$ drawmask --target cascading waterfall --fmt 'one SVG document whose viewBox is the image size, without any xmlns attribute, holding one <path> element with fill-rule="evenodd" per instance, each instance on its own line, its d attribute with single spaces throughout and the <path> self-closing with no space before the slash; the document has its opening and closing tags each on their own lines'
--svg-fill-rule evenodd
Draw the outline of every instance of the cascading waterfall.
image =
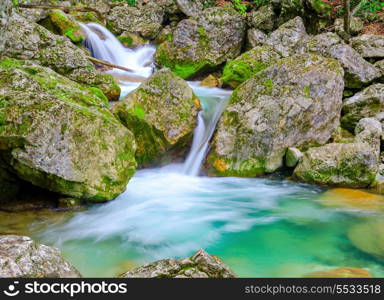
<svg viewBox="0 0 384 300">
<path fill-rule="evenodd" d="M 264 178 L 244 178 L 192 176 L 198 174 L 205 157 L 218 120 L 231 93 L 222 89 L 201 87 L 198 82 L 188 82 L 202 102 L 203 110 L 199 115 L 191 150 L 184 164 L 170 165 L 160 168 L 139 170 L 130 181 L 125 192 L 109 203 L 94 205 L 85 211 L 76 212 L 71 219 L 36 233 L 34 237 L 38 240 L 59 247 L 66 258 L 85 276 L 114 276 L 141 264 L 164 258 L 187 256 L 202 248 L 221 257 L 239 276 L 256 277 L 301 277 L 311 271 L 344 266 L 363 266 L 377 276 L 384 276 L 382 265 L 361 255 L 346 238 L 346 230 L 352 225 L 368 219 L 367 214 L 342 208 L 334 210 L 319 205 L 319 194 L 323 192 L 322 188 L 280 180 L 272 180 Z M 88 34 L 87 45 L 95 57 L 117 64 L 132 68 L 133 72 L 109 71 L 118 78 L 126 93 L 138 86 L 143 78 L 151 75 L 154 46 L 145 46 L 134 50 L 126 49 L 104 28 L 97 24 L 83 25 Z M 382 220 L 383 214 L 379 213 L 369 218 Z"/>
<path fill-rule="evenodd" d="M 148 45 L 142 46 L 134 50 L 125 48 L 116 38 L 115 36 L 104 27 L 96 23 L 91 23 L 86 25 L 82 23 L 82 28 L 86 32 L 87 38 L 84 45 L 90 50 L 92 55 L 97 58 L 108 62 L 126 67 L 132 70 L 132 72 L 126 72 L 115 69 L 111 73 L 118 78 L 124 91 L 123 96 L 139 86 L 141 81 L 150 76 L 153 70 L 153 55 L 155 51 L 155 47 Z M 189 84 L 197 95 L 201 100 L 203 109 L 198 116 L 198 124 L 194 132 L 194 136 L 192 146 L 189 154 L 182 168 L 178 168 L 184 173 L 193 176 L 197 176 L 208 151 L 210 141 L 215 130 L 218 121 L 223 111 L 231 93 L 223 89 L 202 87 L 198 82 L 189 82 Z"/>
</svg>

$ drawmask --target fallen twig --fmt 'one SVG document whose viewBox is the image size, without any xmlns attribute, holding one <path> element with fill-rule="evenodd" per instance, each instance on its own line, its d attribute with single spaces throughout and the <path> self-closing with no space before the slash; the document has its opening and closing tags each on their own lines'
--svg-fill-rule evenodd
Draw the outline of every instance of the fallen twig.
<svg viewBox="0 0 384 300">
<path fill-rule="evenodd" d="M 108 66 L 113 68 L 120 69 L 125 71 L 132 72 L 132 70 L 128 68 L 121 66 L 113 64 L 110 63 L 93 57 L 89 56 L 87 56 L 88 59 L 93 62 L 99 64 Z"/>
</svg>

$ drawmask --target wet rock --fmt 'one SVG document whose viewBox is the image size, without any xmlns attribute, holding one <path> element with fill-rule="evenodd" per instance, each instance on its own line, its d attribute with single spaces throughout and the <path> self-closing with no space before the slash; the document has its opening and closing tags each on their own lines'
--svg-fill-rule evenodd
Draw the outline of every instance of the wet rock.
<svg viewBox="0 0 384 300">
<path fill-rule="evenodd" d="M 266 41 L 266 44 L 274 48 L 278 53 L 284 57 L 292 56 L 296 52 L 299 45 L 304 39 L 308 38 L 305 27 L 303 21 L 299 16 L 293 19 L 282 25 L 270 35 Z"/>
<path fill-rule="evenodd" d="M 288 147 L 307 147 L 326 143 L 338 125 L 342 102 L 343 80 L 343 71 L 339 63 L 334 60 L 315 55 L 304 54 L 280 60 L 270 67 L 258 73 L 237 88 L 233 93 L 229 103 L 219 122 L 212 149 L 208 159 L 214 169 L 214 173 L 218 175 L 252 177 L 275 171 L 283 165 L 283 158 Z"/>
<path fill-rule="evenodd" d="M 295 167 L 303 156 L 303 153 L 298 149 L 294 147 L 289 147 L 291 148 L 288 148 L 286 153 L 285 156 L 285 162 L 286 166 L 291 167 Z"/>
<path fill-rule="evenodd" d="M 18 177 L 35 185 L 68 196 L 95 201 L 104 201 L 113 199 L 125 190 L 128 181 L 135 171 L 136 163 L 134 159 L 135 145 L 133 136 L 109 111 L 107 99 L 99 89 L 87 88 L 68 79 L 46 68 L 27 62 L 7 59 L 0 62 L 0 92 L 1 98 L 0 121 L 0 149 L 8 154 L 5 157 L 8 166 Z"/>
<path fill-rule="evenodd" d="M 312 272 L 308 274 L 307 274 L 303 277 L 312 278 L 370 278 L 374 277 L 370 274 L 370 272 L 364 269 L 351 267 L 339 267 L 341 268 L 336 268 L 325 270 Z"/>
<path fill-rule="evenodd" d="M 222 78 L 223 84 L 231 86 L 233 88 L 235 88 L 243 82 L 247 80 L 260 71 L 268 67 L 274 63 L 282 57 L 271 47 L 266 45 L 256 47 L 244 53 L 240 56 L 235 59 L 228 62 L 225 66 L 223 72 Z"/>
<path fill-rule="evenodd" d="M 354 18 L 351 18 L 350 28 L 350 32 L 352 35 L 356 35 L 360 33 L 363 29 L 364 25 L 364 23 L 361 19 L 357 17 L 352 17 Z M 345 37 L 347 36 L 346 32 L 344 30 L 344 20 L 341 18 L 339 18 L 335 20 L 335 31 L 339 36 L 344 38 Z"/>
<path fill-rule="evenodd" d="M 221 87 L 222 84 L 220 79 L 217 78 L 213 75 L 211 74 L 209 75 L 201 81 L 200 85 L 203 86 L 211 88 L 217 87 Z"/>
<path fill-rule="evenodd" d="M 164 9 L 155 2 L 151 2 L 142 7 L 133 7 L 126 4 L 126 5 L 117 6 L 111 9 L 107 18 L 108 19 L 107 26 L 115 35 L 119 35 L 125 31 L 138 34 L 146 38 L 154 39 L 161 30 L 164 17 Z"/>
<path fill-rule="evenodd" d="M 368 84 L 374 80 L 380 77 L 380 71 L 371 64 L 365 60 L 353 49 L 348 45 L 343 44 L 337 45 L 331 47 L 329 51 L 329 56 L 333 58 L 338 60 L 342 65 L 345 71 L 345 84 L 347 88 L 360 88 Z"/>
<path fill-rule="evenodd" d="M 75 19 L 71 16 L 66 14 L 62 11 L 57 9 L 53 9 L 48 13 L 48 17 L 50 22 L 61 35 L 68 37 L 71 41 L 75 43 L 79 43 L 83 42 L 86 38 L 85 34 Z"/>
<path fill-rule="evenodd" d="M 344 188 L 336 188 L 325 192 L 320 196 L 319 201 L 321 204 L 328 207 L 345 208 L 357 209 L 373 211 L 379 211 L 384 209 L 384 196 L 379 195 L 366 192 L 361 190 Z"/>
<path fill-rule="evenodd" d="M 25 60 L 33 60 L 42 65 L 48 67 L 72 80 L 98 88 L 111 100 L 117 100 L 120 94 L 120 88 L 112 76 L 108 74 L 98 72 L 93 65 L 87 58 L 85 53 L 66 39 L 62 37 L 55 35 L 43 27 L 35 23 L 31 23 L 21 16 L 14 14 L 10 20 L 7 33 L 8 38 L 5 49 L 4 55 L 15 58 Z"/>
<path fill-rule="evenodd" d="M 191 140 L 193 131 L 195 127 L 197 114 L 200 107 L 200 102 L 186 82 L 168 69 L 162 69 L 151 76 L 147 81 L 121 101 L 114 108 L 114 112 L 123 123 L 134 133 L 137 143 L 136 159 L 140 165 L 150 164 L 155 162 L 171 149 L 184 148 Z"/>
<path fill-rule="evenodd" d="M 375 84 L 366 88 L 360 92 L 351 97 L 344 100 L 342 111 L 343 115 L 341 119 L 342 127 L 354 133 L 355 126 L 362 118 L 371 117 L 377 117 L 384 112 L 384 84 Z"/>
<path fill-rule="evenodd" d="M 276 16 L 272 6 L 270 5 L 266 5 L 261 7 L 257 10 L 252 11 L 249 16 L 248 18 L 248 22 L 249 26 L 266 32 L 270 32 L 274 30 L 276 20 Z"/>
<path fill-rule="evenodd" d="M 120 275 L 121 278 L 233 278 L 237 276 L 216 256 L 210 255 L 203 250 L 200 250 L 190 258 L 178 259 L 165 259 L 148 264 Z"/>
<path fill-rule="evenodd" d="M 206 9 L 197 19 L 187 19 L 179 22 L 174 32 L 172 41 L 166 41 L 158 47 L 155 58 L 158 65 L 168 67 L 179 76 L 183 78 L 188 78 L 201 72 L 218 66 L 227 60 L 232 59 L 240 54 L 243 43 L 245 32 L 245 22 L 243 17 L 233 9 L 227 8 L 214 7 Z"/>
<path fill-rule="evenodd" d="M 351 227 L 348 231 L 347 235 L 349 239 L 355 247 L 361 251 L 370 255 L 384 263 L 384 220 L 378 220 L 376 221 L 367 221 L 363 223 L 357 224 Z"/>
<path fill-rule="evenodd" d="M 72 266 L 62 258 L 59 250 L 55 248 L 36 243 L 30 237 L 11 235 L 0 236 L 0 277 L 14 278 L 19 277 L 42 278 L 77 278 L 81 277 L 80 273 Z"/>
<path fill-rule="evenodd" d="M 149 43 L 149 41 L 143 38 L 139 35 L 134 33 L 127 32 L 123 32 L 122 34 L 117 37 L 117 38 L 125 47 L 132 48 L 145 45 Z"/>
<path fill-rule="evenodd" d="M 362 57 L 367 58 L 384 58 L 384 36 L 380 35 L 369 35 L 365 34 L 351 39 L 351 45 Z"/>
<path fill-rule="evenodd" d="M 265 43 L 267 39 L 267 35 L 263 32 L 257 29 L 252 28 L 247 31 L 247 39 L 246 43 L 247 45 L 247 49 L 249 50 L 257 46 L 261 46 Z"/>
</svg>

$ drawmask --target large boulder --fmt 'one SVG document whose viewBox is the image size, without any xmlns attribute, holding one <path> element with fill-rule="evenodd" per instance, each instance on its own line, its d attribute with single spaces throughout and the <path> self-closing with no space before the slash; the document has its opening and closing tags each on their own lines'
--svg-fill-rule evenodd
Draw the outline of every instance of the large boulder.
<svg viewBox="0 0 384 300">
<path fill-rule="evenodd" d="M 324 146 L 308 149 L 294 171 L 294 175 L 298 178 L 306 182 L 327 185 L 358 188 L 363 187 L 367 187 L 374 182 L 379 166 L 380 140 L 382 132 L 380 121 L 371 118 L 361 119 L 356 129 L 356 137 L 354 142 L 350 143 L 331 143 Z"/>
<path fill-rule="evenodd" d="M 151 2 L 146 5 L 141 7 L 134 7 L 127 4 L 117 6 L 111 9 L 107 17 L 108 21 L 107 26 L 114 34 L 119 35 L 124 32 L 136 33 L 146 38 L 154 39 L 161 30 L 164 17 L 164 8 L 156 2 Z"/>
<path fill-rule="evenodd" d="M 289 57 L 295 54 L 300 44 L 304 40 L 308 38 L 304 24 L 302 18 L 297 17 L 293 19 L 282 25 L 270 35 L 266 41 L 266 44 L 272 47 L 280 54 L 284 57 Z"/>
<path fill-rule="evenodd" d="M 7 25 L 12 11 L 13 3 L 11 0 L 3 0 L 5 1 L 1 1 L 0 6 L 0 55 L 1 55 L 4 49 L 6 38 Z"/>
<path fill-rule="evenodd" d="M 122 278 L 233 278 L 237 276 L 216 256 L 210 255 L 203 250 L 200 250 L 189 258 L 179 259 L 166 259 L 147 264 L 136 269 L 127 272 L 119 276 Z"/>
<path fill-rule="evenodd" d="M 7 235 L 2 235 L 0 238 L 0 277 L 13 278 L 25 277 L 32 278 L 80 278 L 81 276 L 79 272 L 71 265 L 61 257 L 60 251 L 56 248 L 36 243 L 30 238 L 25 236 Z"/>
<path fill-rule="evenodd" d="M 15 13 L 9 21 L 7 35 L 8 37 L 5 48 L 4 55 L 15 58 L 25 60 L 33 60 L 42 65 L 50 68 L 72 80 L 98 88 L 111 100 L 117 100 L 120 95 L 120 88 L 112 76 L 108 74 L 96 71 L 94 66 L 87 58 L 85 53 L 74 45 L 64 37 L 55 35 L 45 28 L 35 23 L 31 22 Z"/>
<path fill-rule="evenodd" d="M 380 35 L 369 35 L 365 34 L 351 39 L 351 45 L 362 57 L 367 58 L 384 58 L 384 36 Z"/>
<path fill-rule="evenodd" d="M 200 102 L 186 82 L 168 69 L 165 68 L 155 73 L 144 83 L 137 89 L 128 95 L 124 100 L 119 102 L 114 108 L 114 112 L 123 123 L 134 133 L 137 143 L 136 159 L 140 165 L 150 164 L 156 162 L 163 155 L 171 149 L 182 148 L 186 146 L 190 142 L 196 123 L 197 114 L 200 107 Z"/>
<path fill-rule="evenodd" d="M 235 58 L 240 54 L 244 39 L 245 33 L 245 22 L 243 16 L 234 10 L 229 8 L 214 7 L 204 10 L 198 18 L 194 19 L 186 19 L 179 22 L 174 32 L 172 40 L 164 42 L 159 46 L 155 56 L 156 61 L 158 65 L 168 67 L 179 76 L 183 78 L 188 78 L 205 70 L 218 66 L 227 60 Z"/>
<path fill-rule="evenodd" d="M 354 132 L 355 127 L 358 122 L 363 118 L 374 117 L 379 117 L 384 111 L 384 84 L 374 84 L 359 92 L 353 96 L 344 100 L 342 111 L 343 115 L 341 119 L 341 123 L 342 127 L 350 131 L 350 132 Z"/>
<path fill-rule="evenodd" d="M 304 54 L 282 59 L 270 67 L 258 73 L 237 88 L 233 93 L 229 103 L 219 122 L 212 149 L 208 159 L 217 175 L 238 176 L 250 177 L 272 172 L 276 170 L 283 165 L 283 158 L 287 149 L 294 146 L 304 148 L 314 145 L 320 145 L 327 142 L 338 125 L 342 102 L 343 82 L 343 71 L 339 63 L 334 60 L 315 55 Z"/>
<path fill-rule="evenodd" d="M 274 63 L 282 57 L 271 47 L 266 45 L 262 46 L 256 47 L 244 53 L 240 56 L 235 59 L 228 62 L 225 66 L 223 72 L 222 78 L 223 84 L 229 85 L 234 88 L 250 78 L 255 74 L 260 71 L 268 67 Z"/>
<path fill-rule="evenodd" d="M 327 33 L 322 33 L 308 38 L 301 41 L 298 48 L 297 52 L 302 54 L 307 53 L 319 54 L 325 57 L 329 57 L 329 52 L 332 46 L 343 44 L 342 39 L 336 34 L 332 32 L 325 32 Z"/>
<path fill-rule="evenodd" d="M 113 199 L 125 190 L 128 181 L 135 171 L 136 162 L 134 158 L 135 146 L 133 134 L 120 123 L 109 110 L 107 99 L 101 91 L 95 88 L 87 88 L 68 79 L 47 68 L 27 62 L 6 59 L 0 62 L 0 152 L 11 171 L 20 178 L 33 184 L 64 195 L 95 201 L 104 201 Z"/>
<path fill-rule="evenodd" d="M 250 50 L 251 49 L 257 46 L 261 46 L 266 43 L 265 42 L 267 39 L 267 35 L 263 32 L 257 29 L 253 28 L 247 31 L 246 49 Z"/>
</svg>

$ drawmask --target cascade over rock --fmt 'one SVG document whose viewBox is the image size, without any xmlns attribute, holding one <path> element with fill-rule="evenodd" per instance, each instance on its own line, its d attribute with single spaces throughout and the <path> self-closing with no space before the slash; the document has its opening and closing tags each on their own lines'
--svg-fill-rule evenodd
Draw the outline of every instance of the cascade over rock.
<svg viewBox="0 0 384 300">
<path fill-rule="evenodd" d="M 169 70 L 165 68 L 152 75 L 146 82 L 142 84 L 114 107 L 114 112 L 123 123 L 134 133 L 137 143 L 136 159 L 140 165 L 153 163 L 172 148 L 182 148 L 188 145 L 191 140 L 193 131 L 196 125 L 196 119 L 198 111 L 201 108 L 199 100 L 185 81 Z"/>
</svg>

